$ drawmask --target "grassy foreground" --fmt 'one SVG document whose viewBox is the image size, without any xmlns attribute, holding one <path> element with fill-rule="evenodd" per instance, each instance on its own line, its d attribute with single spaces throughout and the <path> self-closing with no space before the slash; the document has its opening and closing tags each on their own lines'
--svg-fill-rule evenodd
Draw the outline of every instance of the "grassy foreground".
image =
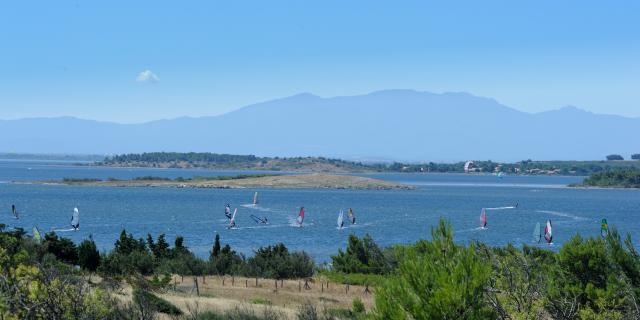
<svg viewBox="0 0 640 320">
<path fill-rule="evenodd" d="M 42 239 L 30 237 L 21 230 L 0 230 L 0 314 L 3 319 L 371 319 L 638 319 L 640 315 L 638 299 L 640 292 L 640 257 L 629 235 L 623 239 L 614 228 L 601 237 L 585 238 L 576 235 L 555 252 L 546 249 L 546 245 L 493 247 L 478 242 L 465 245 L 454 243 L 452 227 L 442 219 L 432 230 L 430 240 L 419 240 L 413 244 L 380 248 L 371 237 L 349 236 L 348 246 L 332 256 L 332 265 L 316 265 L 305 252 L 291 252 L 282 244 L 259 248 L 251 258 L 238 254 L 228 245 L 222 245 L 218 236 L 214 242 L 208 259 L 197 258 L 184 246 L 179 236 L 171 247 L 162 236 L 137 239 L 123 231 L 111 252 L 99 253 L 90 238 L 77 245 L 50 232 Z"/>
</svg>

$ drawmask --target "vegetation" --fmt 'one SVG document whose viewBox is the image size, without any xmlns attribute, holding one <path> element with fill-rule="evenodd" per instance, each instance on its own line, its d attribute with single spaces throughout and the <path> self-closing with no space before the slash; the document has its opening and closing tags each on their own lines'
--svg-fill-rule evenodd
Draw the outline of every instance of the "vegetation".
<svg viewBox="0 0 640 320">
<path fill-rule="evenodd" d="M 390 163 L 368 163 L 356 162 L 320 157 L 294 157 L 290 158 L 270 157 L 259 157 L 251 155 L 232 155 L 209 153 L 179 153 L 158 152 L 156 153 L 128 154 L 109 157 L 97 165 L 192 168 L 197 167 L 219 169 L 242 169 L 296 171 L 335 171 L 358 172 L 415 172 L 464 173 L 465 162 L 449 163 L 402 163 L 398 162 Z M 501 163 L 488 161 L 473 161 L 470 172 L 481 173 L 487 173 L 504 172 L 510 174 L 534 174 L 585 175 L 617 168 L 640 168 L 640 163 L 633 161 L 542 161 L 526 160 L 514 163 Z M 624 160 L 620 158 L 608 160 Z"/>
<path fill-rule="evenodd" d="M 620 155 L 616 154 L 610 154 L 612 155 L 607 155 L 606 158 L 609 161 L 620 161 L 625 159 Z"/>
<path fill-rule="evenodd" d="M 632 154 L 631 157 L 632 160 L 640 160 L 640 154 Z"/>
<path fill-rule="evenodd" d="M 361 238 L 350 236 L 348 247 L 332 257 L 333 267 L 325 267 L 319 274 L 335 276 L 370 276 L 377 281 L 364 283 L 375 287 L 375 308 L 368 313 L 362 301 L 354 299 L 350 309 L 323 309 L 312 303 L 303 304 L 298 310 L 297 319 L 616 319 L 640 319 L 640 256 L 628 235 L 623 239 L 613 226 L 606 237 L 586 238 L 576 235 L 555 252 L 536 247 L 490 247 L 482 243 L 459 244 L 454 241 L 452 226 L 442 219 L 432 230 L 430 240 L 420 240 L 413 244 L 380 248 L 368 234 Z M 188 315 L 154 293 L 166 289 L 171 282 L 170 274 L 186 275 L 225 274 L 278 278 L 297 278 L 311 276 L 314 272 L 312 259 L 304 252 L 291 252 L 282 244 L 259 248 L 253 257 L 246 258 L 220 242 L 220 237 L 216 236 L 209 258 L 205 260 L 195 256 L 183 245 L 183 239 L 179 236 L 171 246 L 164 236 L 137 238 L 123 230 L 112 251 L 99 255 L 91 238 L 77 245 L 50 232 L 40 244 L 30 238 L 20 229 L 8 231 L 0 227 L 0 319 L 152 319 L 156 313 L 163 313 L 175 319 L 282 319 L 283 315 L 273 310 L 266 299 L 249 300 L 254 304 L 262 304 L 263 312 L 240 307 L 222 313 L 190 311 Z M 132 300 L 128 303 L 117 302 L 109 285 L 124 279 L 134 287 Z M 95 270 L 103 279 L 98 284 L 87 281 L 85 275 Z"/>
<path fill-rule="evenodd" d="M 585 179 L 582 185 L 584 186 L 607 187 L 640 188 L 640 169 L 632 168 L 622 169 L 611 170 L 594 174 Z"/>
</svg>

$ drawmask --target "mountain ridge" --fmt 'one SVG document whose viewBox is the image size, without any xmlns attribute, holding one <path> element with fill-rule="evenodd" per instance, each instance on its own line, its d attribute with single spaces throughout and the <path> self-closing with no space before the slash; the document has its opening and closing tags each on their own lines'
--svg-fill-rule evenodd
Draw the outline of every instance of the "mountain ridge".
<svg viewBox="0 0 640 320">
<path fill-rule="evenodd" d="M 571 106 L 538 113 L 527 113 L 502 104 L 492 98 L 480 97 L 464 92 L 447 92 L 438 94 L 424 91 L 395 89 L 377 91 L 362 95 L 323 97 L 307 93 L 252 104 L 217 116 L 183 117 L 130 124 L 66 117 L 42 117 L 0 121 L 0 152 L 17 152 L 123 153 L 153 151 L 204 151 L 237 154 L 254 154 L 268 156 L 325 156 L 347 158 L 365 157 L 395 159 L 407 161 L 457 161 L 467 159 L 489 159 L 503 161 L 515 161 L 528 158 L 577 160 L 600 159 L 610 153 L 631 154 L 640 151 L 640 144 L 627 138 L 637 133 L 636 127 L 640 127 L 640 119 L 620 116 L 596 114 Z"/>
</svg>

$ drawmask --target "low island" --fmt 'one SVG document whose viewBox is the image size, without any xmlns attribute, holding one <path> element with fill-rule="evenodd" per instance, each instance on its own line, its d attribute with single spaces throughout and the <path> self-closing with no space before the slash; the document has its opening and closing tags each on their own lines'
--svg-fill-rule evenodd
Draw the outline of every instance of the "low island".
<svg viewBox="0 0 640 320">
<path fill-rule="evenodd" d="M 173 179 L 158 177 L 140 177 L 128 180 L 109 179 L 105 180 L 97 179 L 67 179 L 52 181 L 35 181 L 18 183 L 75 185 L 93 186 L 128 187 L 166 187 L 189 188 L 296 188 L 319 189 L 361 189 L 374 190 L 413 189 L 412 186 L 365 177 L 346 175 L 338 175 L 314 173 L 308 174 L 277 175 L 267 174 L 209 177 L 179 178 Z"/>
<path fill-rule="evenodd" d="M 640 169 L 634 168 L 626 168 L 624 169 L 616 169 L 595 173 L 586 178 L 581 184 L 576 184 L 570 186 L 574 187 L 588 187 L 611 188 L 640 188 Z"/>
</svg>

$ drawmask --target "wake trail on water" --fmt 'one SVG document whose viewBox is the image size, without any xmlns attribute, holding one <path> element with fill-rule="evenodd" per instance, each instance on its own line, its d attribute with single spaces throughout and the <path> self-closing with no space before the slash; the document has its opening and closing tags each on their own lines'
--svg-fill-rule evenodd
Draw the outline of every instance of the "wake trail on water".
<svg viewBox="0 0 640 320">
<path fill-rule="evenodd" d="M 69 232 L 76 231 L 76 229 L 70 228 L 72 229 L 52 229 L 52 231 L 57 232 Z M 79 229 L 77 230 L 78 232 L 79 230 Z"/>
<path fill-rule="evenodd" d="M 574 220 L 589 220 L 588 218 L 575 215 L 567 213 L 554 211 L 546 210 L 536 210 L 536 212 L 541 213 L 549 214 L 552 215 L 566 218 L 570 218 Z"/>
<path fill-rule="evenodd" d="M 488 228 L 478 227 L 470 229 L 466 229 L 455 231 L 453 232 L 455 233 L 465 233 L 477 231 L 488 230 Z"/>
<path fill-rule="evenodd" d="M 505 206 L 503 207 L 486 208 L 484 209 L 487 210 L 503 210 L 512 209 L 516 209 L 516 207 L 514 206 Z"/>
<path fill-rule="evenodd" d="M 290 225 L 286 224 L 279 224 L 275 225 L 271 225 L 257 226 L 237 227 L 231 228 L 233 230 L 255 229 L 261 229 L 276 228 L 287 227 Z"/>
</svg>

